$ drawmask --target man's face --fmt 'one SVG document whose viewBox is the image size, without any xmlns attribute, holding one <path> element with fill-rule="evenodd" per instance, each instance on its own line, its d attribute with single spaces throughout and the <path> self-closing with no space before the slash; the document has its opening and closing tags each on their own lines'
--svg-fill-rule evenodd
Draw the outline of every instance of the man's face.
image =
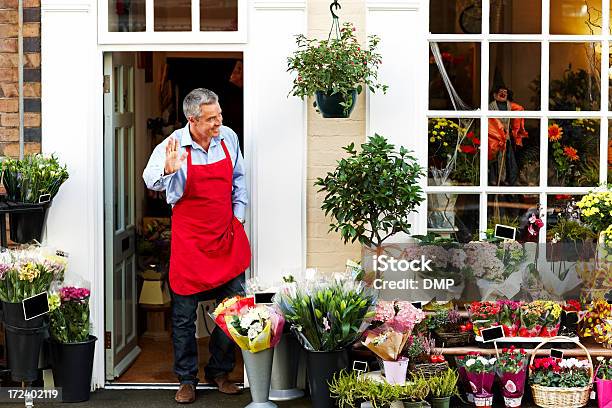
<svg viewBox="0 0 612 408">
<path fill-rule="evenodd" d="M 495 100 L 499 102 L 506 102 L 508 97 L 508 90 L 503 88 L 500 88 L 495 94 Z"/>
<path fill-rule="evenodd" d="M 195 135 L 202 138 L 211 138 L 219 135 L 223 119 L 221 109 L 218 103 L 203 105 L 200 106 L 200 118 L 189 117 L 190 131 Z"/>
</svg>

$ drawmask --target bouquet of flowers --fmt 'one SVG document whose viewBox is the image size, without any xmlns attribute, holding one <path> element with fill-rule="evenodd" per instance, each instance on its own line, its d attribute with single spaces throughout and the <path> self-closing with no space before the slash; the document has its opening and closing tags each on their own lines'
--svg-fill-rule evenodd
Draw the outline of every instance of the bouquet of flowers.
<svg viewBox="0 0 612 408">
<path fill-rule="evenodd" d="M 480 330 L 486 328 L 499 325 L 499 320 L 500 306 L 497 302 L 487 301 L 475 301 L 477 302 L 472 302 L 469 308 L 474 331 L 476 335 L 480 335 Z"/>
<path fill-rule="evenodd" d="M 60 187 L 68 178 L 68 173 L 66 165 L 61 165 L 59 161 L 54 155 L 48 156 L 44 156 L 41 154 L 27 155 L 21 160 L 13 159 L 9 158 L 4 160 L 1 165 L 3 176 L 3 182 L 6 189 L 8 198 L 13 201 L 28 203 L 38 203 L 41 196 L 48 194 L 51 200 L 57 194 Z"/>
<path fill-rule="evenodd" d="M 604 333 L 606 326 L 612 317 L 611 307 L 605 299 L 596 299 L 590 303 L 582 314 L 578 327 L 578 333 L 581 338 L 593 337 L 597 341 L 604 344 L 608 342 L 609 337 L 609 333 Z"/>
<path fill-rule="evenodd" d="M 254 305 L 254 298 L 248 298 L 234 297 L 225 300 L 217 307 L 213 315 L 217 324 L 230 338 L 232 338 L 241 349 L 255 353 L 274 347 L 280 340 L 282 333 L 285 320 L 282 314 L 278 313 L 275 308 L 267 305 Z"/>
<path fill-rule="evenodd" d="M 90 325 L 90 311 L 89 304 L 90 292 L 88 289 L 69 286 L 60 288 L 59 293 L 52 293 L 48 298 L 50 314 L 50 330 L 51 338 L 60 343 L 75 343 L 87 341 L 89 339 Z"/>
<path fill-rule="evenodd" d="M 406 343 L 402 354 L 408 357 L 412 363 L 416 364 L 420 363 L 437 362 L 443 362 L 445 361 L 430 361 L 430 357 L 435 348 L 435 340 L 432 338 L 420 335 L 411 335 Z"/>
<path fill-rule="evenodd" d="M 528 365 L 527 360 L 527 352 L 523 349 L 518 349 L 513 346 L 509 348 L 503 348 L 498 360 L 498 373 L 502 386 L 502 392 L 504 397 L 505 403 L 507 407 L 516 407 L 521 405 L 522 397 L 524 393 L 527 370 Z"/>
<path fill-rule="evenodd" d="M 580 217 L 582 221 L 584 221 L 596 232 L 603 232 L 608 226 L 612 224 L 612 191 L 605 190 L 603 191 L 592 191 L 588 194 L 583 196 L 580 201 L 576 204 L 581 211 Z"/>
<path fill-rule="evenodd" d="M 48 291 L 53 281 L 63 282 L 64 273 L 67 263 L 66 258 L 55 255 L 47 248 L 36 246 L 30 246 L 19 249 L 5 250 L 0 253 L 0 300 L 12 303 L 18 303 L 29 297 Z"/>
<path fill-rule="evenodd" d="M 497 360 L 496 358 L 487 358 L 477 353 L 473 353 L 464 357 L 460 357 L 457 359 L 462 361 L 461 364 L 465 369 L 469 385 L 472 392 L 476 398 L 487 398 L 492 396 L 492 388 L 495 378 L 495 372 Z"/>
<path fill-rule="evenodd" d="M 509 300 L 498 300 L 497 302 L 500 308 L 499 317 L 499 321 L 502 326 L 506 337 L 514 337 L 518 335 L 520 324 L 520 311 L 521 303 Z"/>
<path fill-rule="evenodd" d="M 542 318 L 546 313 L 542 304 L 541 303 L 531 302 L 522 305 L 520 309 L 521 313 L 521 327 L 519 330 L 519 336 L 524 337 L 535 337 L 539 336 L 542 330 L 543 321 Z"/>
<path fill-rule="evenodd" d="M 425 316 L 423 311 L 414 307 L 410 302 L 396 301 L 392 302 L 382 301 L 376 305 L 376 314 L 373 322 L 375 326 L 381 323 L 381 325 L 366 332 L 363 344 L 371 350 L 384 361 L 396 361 L 408 340 L 415 325 L 421 322 Z"/>
<path fill-rule="evenodd" d="M 556 302 L 550 301 L 538 300 L 534 303 L 540 304 L 544 312 L 543 319 L 542 317 L 543 325 L 539 336 L 546 337 L 553 337 L 557 335 L 560 327 L 560 320 L 562 309 L 560 305 Z"/>
<path fill-rule="evenodd" d="M 590 365 L 589 360 L 579 360 L 575 358 L 563 359 L 559 359 L 551 357 L 537 358 L 530 367 L 531 373 L 529 377 L 530 384 L 545 387 L 561 387 L 568 388 L 589 386 L 591 380 Z"/>
<path fill-rule="evenodd" d="M 305 349 L 313 351 L 333 351 L 342 349 L 352 344 L 359 339 L 369 324 L 369 319 L 375 315 L 373 308 L 377 299 L 374 289 L 354 280 L 332 280 L 334 281 L 308 282 L 284 287 L 275 297 L 275 301 L 286 318 L 292 325 L 292 329 Z"/>
</svg>

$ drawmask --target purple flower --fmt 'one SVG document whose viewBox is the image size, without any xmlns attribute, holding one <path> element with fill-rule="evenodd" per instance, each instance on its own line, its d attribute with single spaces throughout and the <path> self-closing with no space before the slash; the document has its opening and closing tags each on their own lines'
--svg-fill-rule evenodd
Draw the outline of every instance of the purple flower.
<svg viewBox="0 0 612 408">
<path fill-rule="evenodd" d="M 90 295 L 90 291 L 85 288 L 68 287 L 64 287 L 60 289 L 60 295 L 62 302 L 75 301 L 82 301 L 87 299 Z"/>
<path fill-rule="evenodd" d="M 0 280 L 2 280 L 5 278 L 6 274 L 11 268 L 9 265 L 5 264 L 0 264 Z"/>
</svg>

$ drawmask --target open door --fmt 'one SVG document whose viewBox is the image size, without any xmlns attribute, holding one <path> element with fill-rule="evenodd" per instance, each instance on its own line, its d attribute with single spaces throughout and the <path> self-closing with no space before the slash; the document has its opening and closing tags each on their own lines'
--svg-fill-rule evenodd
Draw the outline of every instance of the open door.
<svg viewBox="0 0 612 408">
<path fill-rule="evenodd" d="M 105 336 L 106 376 L 107 380 L 113 380 L 129 367 L 141 351 L 137 343 L 137 290 L 135 246 L 136 242 L 134 184 L 134 140 L 135 136 L 134 97 L 134 53 L 105 53 L 104 58 L 104 170 L 105 250 L 106 298 L 105 305 Z"/>
</svg>

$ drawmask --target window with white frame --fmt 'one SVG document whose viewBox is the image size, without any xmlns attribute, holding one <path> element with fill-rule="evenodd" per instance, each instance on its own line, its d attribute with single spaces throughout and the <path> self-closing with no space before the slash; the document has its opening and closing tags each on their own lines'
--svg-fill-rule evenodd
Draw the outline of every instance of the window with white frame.
<svg viewBox="0 0 612 408">
<path fill-rule="evenodd" d="M 546 229 L 539 234 L 540 243 L 551 239 L 564 220 L 572 219 L 571 202 L 612 177 L 608 170 L 612 151 L 609 146 L 610 5 L 610 0 L 429 0 L 429 85 L 427 121 L 428 171 L 427 193 L 428 201 L 428 230 L 464 242 L 482 236 L 497 223 L 525 228 L 529 215 L 541 208 L 546 214 Z"/>
<path fill-rule="evenodd" d="M 242 42 L 243 36 L 237 35 L 245 32 L 246 0 L 109 0 L 100 4 L 100 26 L 101 42 L 154 42 Z"/>
</svg>

